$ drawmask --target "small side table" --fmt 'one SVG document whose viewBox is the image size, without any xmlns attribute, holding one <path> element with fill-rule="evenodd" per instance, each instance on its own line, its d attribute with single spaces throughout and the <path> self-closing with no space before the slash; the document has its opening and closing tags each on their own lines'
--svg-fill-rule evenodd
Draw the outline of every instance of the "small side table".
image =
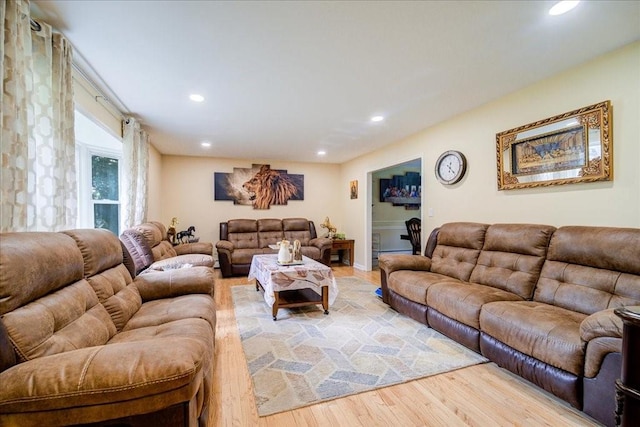
<svg viewBox="0 0 640 427">
<path fill-rule="evenodd" d="M 616 398 L 617 404 L 615 416 L 616 425 L 626 427 L 636 425 L 640 417 L 640 365 L 637 360 L 640 360 L 640 306 L 628 306 L 614 310 L 615 314 L 621 318 L 624 324 L 623 329 L 622 356 L 621 378 L 616 381 Z"/>
<path fill-rule="evenodd" d="M 344 251 L 347 250 L 349 251 L 349 265 L 353 267 L 354 257 L 354 239 L 332 239 L 332 253 L 338 253 L 340 265 L 343 263 L 343 259 Z"/>
</svg>

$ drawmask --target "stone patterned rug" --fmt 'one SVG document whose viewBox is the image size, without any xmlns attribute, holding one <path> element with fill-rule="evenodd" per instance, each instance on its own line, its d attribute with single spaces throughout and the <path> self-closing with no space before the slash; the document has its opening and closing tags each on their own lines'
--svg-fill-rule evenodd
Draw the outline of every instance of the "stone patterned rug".
<svg viewBox="0 0 640 427">
<path fill-rule="evenodd" d="M 258 414 L 264 416 L 320 402 L 445 372 L 488 361 L 481 356 L 449 339 L 432 329 L 396 312 L 381 301 L 375 294 L 376 286 L 354 277 L 337 278 L 339 294 L 328 315 L 324 315 L 321 306 L 313 306 L 279 310 L 277 322 L 272 320 L 271 309 L 265 302 L 262 291 L 256 292 L 255 285 L 233 286 L 232 291 L 236 318 L 249 370 L 253 383 Z"/>
</svg>

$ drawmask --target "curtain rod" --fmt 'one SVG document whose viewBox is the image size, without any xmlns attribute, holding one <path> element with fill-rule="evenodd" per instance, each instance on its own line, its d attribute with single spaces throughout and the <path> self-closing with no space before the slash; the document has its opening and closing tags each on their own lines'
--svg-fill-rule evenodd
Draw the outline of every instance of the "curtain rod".
<svg viewBox="0 0 640 427">
<path fill-rule="evenodd" d="M 74 60 L 72 63 L 72 68 L 93 88 L 97 93 L 97 95 L 93 96 L 94 99 L 97 103 L 99 98 L 103 99 L 107 103 L 114 108 L 117 113 L 119 114 L 120 118 L 124 120 L 126 117 L 124 113 L 113 103 L 109 97 L 105 96 L 101 89 L 94 83 L 92 79 L 88 77 L 84 71 L 77 65 Z"/>
</svg>

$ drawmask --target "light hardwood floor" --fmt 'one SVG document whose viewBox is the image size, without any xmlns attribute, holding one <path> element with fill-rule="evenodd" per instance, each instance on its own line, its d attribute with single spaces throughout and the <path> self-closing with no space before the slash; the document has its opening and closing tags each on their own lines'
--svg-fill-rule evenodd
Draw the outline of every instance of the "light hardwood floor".
<svg viewBox="0 0 640 427">
<path fill-rule="evenodd" d="M 213 390 L 209 411 L 211 426 L 448 426 L 598 426 L 593 420 L 538 388 L 491 363 L 474 366 L 402 384 L 367 392 L 265 417 L 258 417 L 250 378 L 236 325 L 230 287 L 249 283 L 246 277 L 223 279 L 216 269 L 215 299 L 217 306 L 217 328 L 215 342 L 215 366 Z M 356 276 L 380 286 L 379 271 L 365 272 L 346 266 L 333 266 L 335 276 Z"/>
</svg>

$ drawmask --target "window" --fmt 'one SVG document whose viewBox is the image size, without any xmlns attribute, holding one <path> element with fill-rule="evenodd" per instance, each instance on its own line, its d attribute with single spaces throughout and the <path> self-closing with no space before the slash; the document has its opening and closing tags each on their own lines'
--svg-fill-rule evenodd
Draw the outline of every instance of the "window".
<svg viewBox="0 0 640 427">
<path fill-rule="evenodd" d="M 119 159 L 109 156 L 94 155 L 91 158 L 92 194 L 94 228 L 103 228 L 111 230 L 114 234 L 119 235 L 119 212 L 120 208 L 119 197 Z"/>
<path fill-rule="evenodd" d="M 122 142 L 76 110 L 75 122 L 77 167 L 78 167 L 78 208 L 79 228 L 102 228 L 110 230 L 116 235 L 120 235 L 120 216 L 122 172 Z"/>
</svg>

